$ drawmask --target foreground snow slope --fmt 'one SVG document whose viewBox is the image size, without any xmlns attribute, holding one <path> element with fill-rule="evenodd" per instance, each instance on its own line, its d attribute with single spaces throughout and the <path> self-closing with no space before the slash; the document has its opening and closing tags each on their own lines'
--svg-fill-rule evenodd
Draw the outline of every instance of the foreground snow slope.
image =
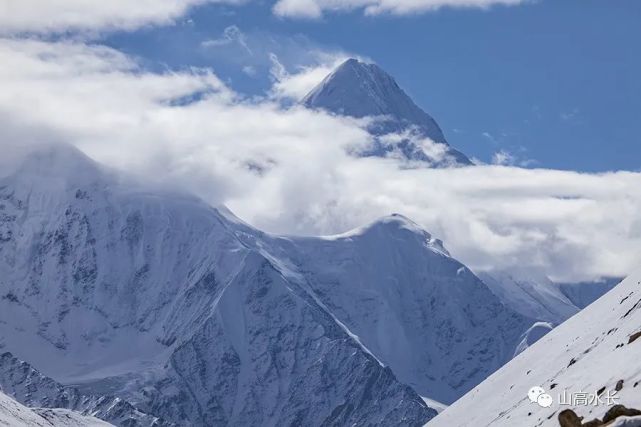
<svg viewBox="0 0 641 427">
<path fill-rule="evenodd" d="M 0 425 L 10 427 L 106 427 L 112 425 L 95 418 L 82 416 L 71 411 L 60 409 L 31 409 L 24 406 L 0 392 Z"/>
<path fill-rule="evenodd" d="M 603 388 L 603 396 L 615 390 L 617 383 L 621 382 L 622 387 L 618 394 L 618 403 L 637 409 L 641 408 L 641 366 L 638 362 L 641 351 L 641 339 L 636 339 L 636 334 L 641 332 L 641 271 L 628 278 L 594 303 L 549 333 L 537 343 L 495 373 L 473 390 L 428 423 L 428 427 L 475 426 L 509 427 L 518 426 L 558 426 L 557 415 L 562 409 L 572 409 L 586 421 L 603 416 L 609 407 L 603 405 L 578 407 L 559 405 L 558 394 L 594 393 Z M 528 390 L 534 386 L 541 386 L 555 399 L 551 408 L 543 408 L 530 402 L 527 397 Z"/>
</svg>

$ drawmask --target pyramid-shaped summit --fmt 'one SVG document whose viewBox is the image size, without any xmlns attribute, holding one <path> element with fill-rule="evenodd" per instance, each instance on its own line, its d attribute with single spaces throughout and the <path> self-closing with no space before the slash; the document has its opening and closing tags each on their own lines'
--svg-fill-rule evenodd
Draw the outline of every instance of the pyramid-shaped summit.
<svg viewBox="0 0 641 427">
<path fill-rule="evenodd" d="M 303 99 L 303 103 L 307 108 L 323 109 L 336 114 L 360 118 L 368 116 L 385 116 L 389 119 L 378 124 L 370 130 L 373 134 L 378 135 L 401 132 L 412 128 L 422 136 L 430 138 L 434 142 L 447 145 L 446 139 L 440 127 L 432 117 L 415 104 L 409 96 L 401 89 L 392 76 L 374 64 L 367 63 L 351 58 L 342 63 L 308 94 Z M 469 165 L 473 163 L 464 155 L 448 146 L 448 153 L 457 165 Z M 405 148 L 404 152 L 415 154 L 417 150 Z"/>
</svg>

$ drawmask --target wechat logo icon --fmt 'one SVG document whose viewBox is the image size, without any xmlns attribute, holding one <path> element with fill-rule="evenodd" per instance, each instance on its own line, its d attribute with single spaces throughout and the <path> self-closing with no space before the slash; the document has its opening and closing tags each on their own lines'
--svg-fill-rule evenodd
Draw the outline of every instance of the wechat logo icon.
<svg viewBox="0 0 641 427">
<path fill-rule="evenodd" d="M 547 394 L 543 388 L 539 386 L 536 386 L 531 388 L 528 392 L 528 397 L 531 403 L 536 403 L 540 406 L 544 408 L 550 408 L 553 402 L 553 399 L 551 395 Z"/>
</svg>

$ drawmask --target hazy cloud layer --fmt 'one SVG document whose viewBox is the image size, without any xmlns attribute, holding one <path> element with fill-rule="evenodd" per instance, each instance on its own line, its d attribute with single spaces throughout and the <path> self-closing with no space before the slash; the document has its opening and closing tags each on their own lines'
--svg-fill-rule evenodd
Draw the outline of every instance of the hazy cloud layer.
<svg viewBox="0 0 641 427">
<path fill-rule="evenodd" d="M 376 15 L 386 13 L 397 15 L 413 14 L 434 11 L 447 7 L 454 8 L 478 8 L 485 9 L 493 6 L 502 5 L 506 6 L 522 4 L 530 0 L 278 0 L 273 9 L 276 15 L 286 17 L 316 19 L 322 17 L 325 12 L 342 12 L 362 9 L 366 15 Z"/>
<path fill-rule="evenodd" d="M 105 47 L 66 42 L 0 39 L 0 64 L 12 64 L 0 67 L 0 143 L 4 151 L 10 145 L 52 141 L 72 143 L 100 161 L 198 194 L 214 204 L 225 203 L 246 221 L 264 229 L 280 233 L 323 234 L 341 232 L 392 212 L 403 213 L 443 240 L 454 255 L 475 269 L 531 267 L 562 280 L 582 280 L 604 275 L 624 275 L 639 264 L 641 256 L 641 174 L 629 172 L 594 174 L 488 165 L 468 168 L 437 170 L 410 168 L 393 158 L 355 158 L 346 153 L 365 148 L 371 142 L 361 123 L 295 107 L 284 109 L 279 101 L 246 99 L 226 87 L 211 71 L 200 69 L 159 75 L 142 69 L 131 58 Z"/>
</svg>

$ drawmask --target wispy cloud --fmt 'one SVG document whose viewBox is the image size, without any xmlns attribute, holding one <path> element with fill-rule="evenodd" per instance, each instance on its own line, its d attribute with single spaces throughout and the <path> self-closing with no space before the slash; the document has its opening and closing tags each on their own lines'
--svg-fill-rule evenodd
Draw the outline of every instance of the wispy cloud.
<svg viewBox="0 0 641 427">
<path fill-rule="evenodd" d="M 496 165 L 514 165 L 515 163 L 515 158 L 512 154 L 505 150 L 500 150 L 494 154 L 492 158 L 492 163 Z"/>
<path fill-rule="evenodd" d="M 329 52 L 320 50 L 316 50 L 307 64 L 297 66 L 293 71 L 288 71 L 280 61 L 276 54 L 270 53 L 271 66 L 270 73 L 273 81 L 273 85 L 270 94 L 274 98 L 280 99 L 287 98 L 296 101 L 300 100 L 318 84 L 334 69 L 340 64 L 350 57 L 342 52 Z"/>
<path fill-rule="evenodd" d="M 201 46 L 205 48 L 214 48 L 222 46 L 227 46 L 232 44 L 236 44 L 245 50 L 249 55 L 253 55 L 252 51 L 248 45 L 245 34 L 235 25 L 232 25 L 225 28 L 220 38 L 206 40 L 201 43 Z"/>
</svg>

